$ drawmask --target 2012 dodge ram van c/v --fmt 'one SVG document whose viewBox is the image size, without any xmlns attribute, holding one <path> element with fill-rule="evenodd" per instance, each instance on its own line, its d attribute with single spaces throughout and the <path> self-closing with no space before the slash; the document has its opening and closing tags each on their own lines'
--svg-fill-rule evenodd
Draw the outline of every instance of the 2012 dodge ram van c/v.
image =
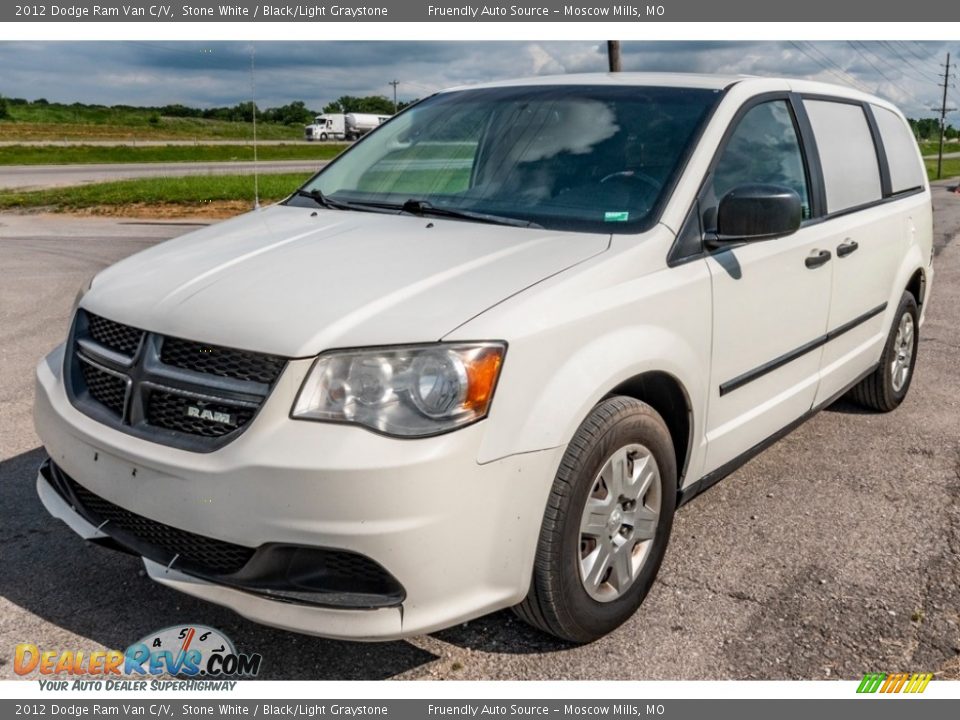
<svg viewBox="0 0 960 720">
<path fill-rule="evenodd" d="M 931 196 L 920 157 L 904 117 L 887 102 L 851 90 L 807 81 L 705 76 L 615 74 L 537 78 L 440 92 L 388 121 L 331 163 L 286 201 L 148 249 L 101 272 L 80 292 L 68 339 L 38 365 L 35 420 L 50 457 L 36 481 L 44 505 L 83 537 L 140 554 L 152 579 L 272 625 L 338 638 L 385 639 L 429 632 L 511 605 L 532 624 L 571 641 L 590 641 L 616 628 L 637 609 L 654 581 L 669 538 L 675 508 L 844 392 L 874 411 L 893 411 L 909 390 L 932 268 Z"/>
</svg>

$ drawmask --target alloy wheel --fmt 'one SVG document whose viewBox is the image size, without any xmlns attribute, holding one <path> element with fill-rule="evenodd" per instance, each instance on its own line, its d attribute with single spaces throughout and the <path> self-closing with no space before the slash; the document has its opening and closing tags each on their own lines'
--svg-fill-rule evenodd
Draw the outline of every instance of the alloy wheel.
<svg viewBox="0 0 960 720">
<path fill-rule="evenodd" d="M 907 312 L 901 316 L 894 344 L 894 356 L 891 362 L 891 377 L 893 390 L 899 393 L 905 385 L 910 374 L 914 349 L 914 321 L 911 313 Z"/>
<path fill-rule="evenodd" d="M 586 591 L 593 599 L 602 602 L 610 602 L 620 597 L 633 585 L 649 554 L 660 518 L 662 494 L 660 474 L 656 461 L 649 449 L 639 444 L 630 444 L 618 449 L 605 461 L 595 479 L 585 504 L 580 523 L 579 563 L 581 580 Z"/>
</svg>

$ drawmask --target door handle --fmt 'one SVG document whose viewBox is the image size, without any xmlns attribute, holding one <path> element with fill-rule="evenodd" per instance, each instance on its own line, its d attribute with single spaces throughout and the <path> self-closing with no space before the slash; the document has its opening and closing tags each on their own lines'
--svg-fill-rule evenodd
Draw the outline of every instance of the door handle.
<svg viewBox="0 0 960 720">
<path fill-rule="evenodd" d="M 819 267 L 828 262 L 832 256 L 829 250 L 820 250 L 813 253 L 805 259 L 805 263 L 806 267 L 811 269 Z"/>
<path fill-rule="evenodd" d="M 841 258 L 851 254 L 857 250 L 859 246 L 856 241 L 848 240 L 839 245 L 836 249 L 837 256 Z"/>
</svg>

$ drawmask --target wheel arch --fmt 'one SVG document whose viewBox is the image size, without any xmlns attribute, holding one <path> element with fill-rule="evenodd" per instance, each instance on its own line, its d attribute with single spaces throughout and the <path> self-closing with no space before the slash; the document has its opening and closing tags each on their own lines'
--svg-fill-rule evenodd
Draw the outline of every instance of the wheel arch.
<svg viewBox="0 0 960 720">
<path fill-rule="evenodd" d="M 653 408 L 663 419 L 670 433 L 676 457 L 678 486 L 681 486 L 688 467 L 694 428 L 693 410 L 689 394 L 681 382 L 673 375 L 663 371 L 653 370 L 638 374 L 620 383 L 609 391 L 604 397 L 624 395 L 645 403 Z"/>
<path fill-rule="evenodd" d="M 906 286 L 906 291 L 911 293 L 914 297 L 917 303 L 918 307 L 922 309 L 925 300 L 926 290 L 926 276 L 923 268 L 917 268 L 909 280 Z"/>
<path fill-rule="evenodd" d="M 910 292 L 917 301 L 921 318 L 923 317 L 928 289 L 927 271 L 925 266 L 923 253 L 919 245 L 914 244 L 909 246 L 899 262 L 890 290 L 891 291 L 885 315 L 885 326 L 889 328 L 893 321 L 893 316 L 904 292 Z"/>
</svg>

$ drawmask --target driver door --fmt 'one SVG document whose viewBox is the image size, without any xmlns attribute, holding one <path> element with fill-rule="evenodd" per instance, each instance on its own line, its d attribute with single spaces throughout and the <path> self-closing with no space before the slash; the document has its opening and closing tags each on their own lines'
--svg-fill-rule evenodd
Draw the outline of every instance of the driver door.
<svg viewBox="0 0 960 720">
<path fill-rule="evenodd" d="M 831 294 L 832 262 L 822 224 L 810 221 L 812 196 L 798 122 L 788 96 L 756 101 L 741 112 L 719 153 L 700 199 L 701 222 L 708 235 L 715 228 L 719 199 L 740 185 L 759 183 L 785 186 L 799 193 L 805 218 L 798 231 L 786 237 L 733 244 L 710 252 L 705 259 L 711 275 L 713 307 L 713 346 L 707 419 L 707 471 L 715 470 L 758 444 L 808 411 L 812 406 L 819 380 L 822 346 L 818 344 L 826 332 Z"/>
</svg>

